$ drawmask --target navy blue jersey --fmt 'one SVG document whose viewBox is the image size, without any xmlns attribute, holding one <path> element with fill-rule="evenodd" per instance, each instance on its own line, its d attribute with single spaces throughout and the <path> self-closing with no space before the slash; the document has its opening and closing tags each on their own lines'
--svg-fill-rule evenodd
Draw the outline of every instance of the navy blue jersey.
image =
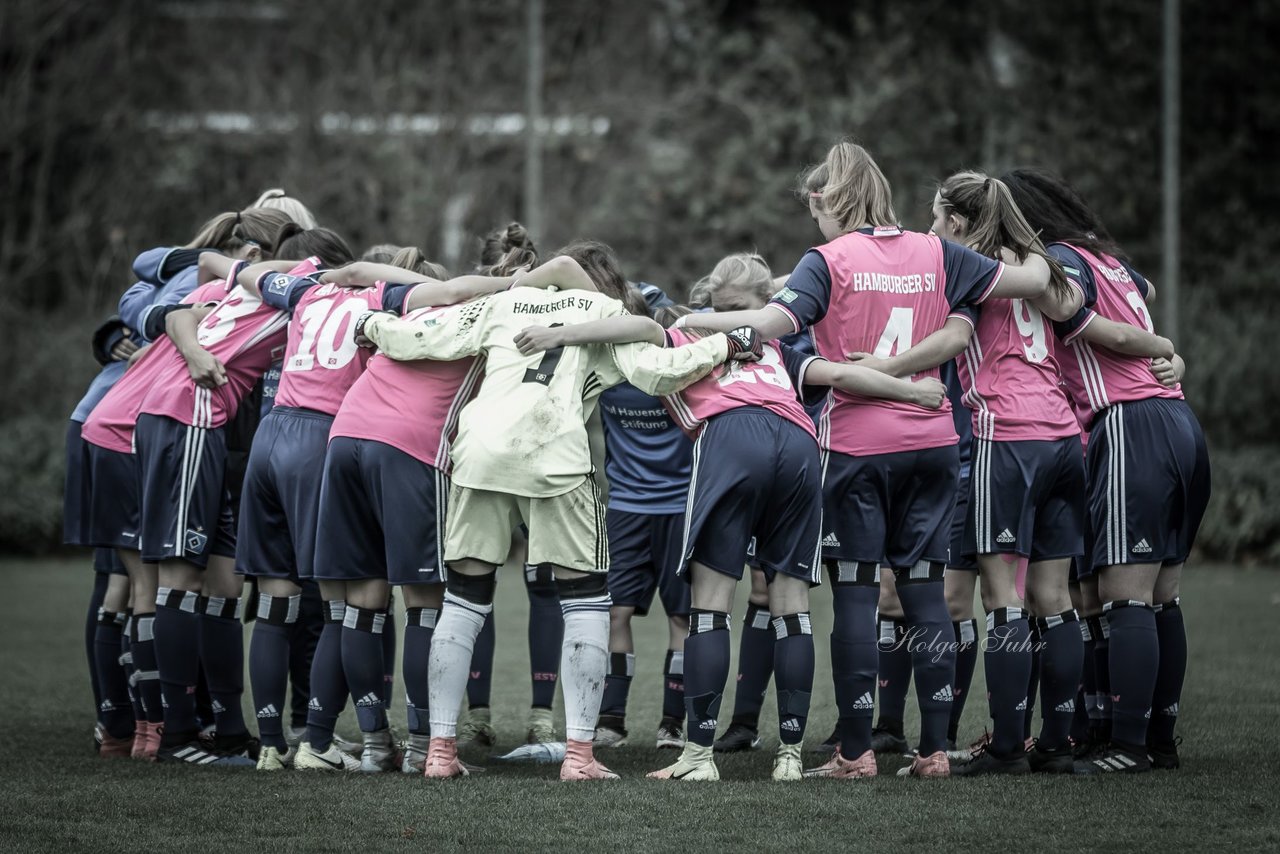
<svg viewBox="0 0 1280 854">
<path fill-rule="evenodd" d="M 645 300 L 651 312 L 659 308 L 674 306 L 675 302 L 662 290 L 656 286 L 645 282 L 637 282 L 635 285 Z"/>
<path fill-rule="evenodd" d="M 649 515 L 680 513 L 684 511 L 692 462 L 692 443 L 674 422 L 660 399 L 644 393 L 624 382 L 603 392 L 600 399 L 600 410 L 606 449 L 605 473 L 609 484 L 609 509 Z"/>
<path fill-rule="evenodd" d="M 1098 297 L 1097 287 L 1092 266 L 1074 249 L 1066 244 L 1054 243 L 1046 247 L 1048 254 L 1060 263 L 1068 280 L 1080 287 L 1084 297 L 1082 307 L 1069 320 L 1054 323 L 1055 332 L 1060 337 L 1067 338 L 1081 326 L 1090 315 Z M 1148 297 L 1150 288 L 1149 283 L 1126 262 L 1120 261 L 1144 300 Z"/>
<path fill-rule="evenodd" d="M 950 360 L 940 367 L 941 378 L 947 388 L 947 394 L 951 403 L 954 425 L 959 438 L 958 447 L 960 463 L 960 475 L 962 479 L 968 477 L 969 473 L 973 436 L 971 414 L 962 401 L 964 392 L 960 382 L 955 360 Z"/>
</svg>

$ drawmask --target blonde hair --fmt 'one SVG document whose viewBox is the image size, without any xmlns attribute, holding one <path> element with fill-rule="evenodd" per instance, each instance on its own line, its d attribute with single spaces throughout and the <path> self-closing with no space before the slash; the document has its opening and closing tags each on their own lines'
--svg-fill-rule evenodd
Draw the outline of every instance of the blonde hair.
<svg viewBox="0 0 1280 854">
<path fill-rule="evenodd" d="M 1060 299 L 1068 295 L 1069 287 L 1062 269 L 1047 253 L 1038 235 L 1031 227 L 1016 204 L 1008 187 L 1003 181 L 978 172 L 964 171 L 952 175 L 938 187 L 939 205 L 955 212 L 966 220 L 965 244 L 974 250 L 989 257 L 1000 259 L 1001 249 L 1009 249 L 1020 262 L 1033 253 L 1045 258 L 1050 268 L 1050 287 Z"/>
<path fill-rule="evenodd" d="M 224 212 L 207 221 L 185 248 L 192 249 L 207 248 L 230 254 L 242 248 L 246 243 L 251 242 L 259 246 L 265 258 L 271 258 L 277 245 L 276 238 L 283 227 L 293 222 L 284 211 L 257 208 L 238 212 Z"/>
<path fill-rule="evenodd" d="M 411 246 L 400 248 L 390 260 L 391 265 L 403 268 L 439 281 L 443 281 L 449 278 L 448 271 L 441 265 L 427 259 L 420 249 Z"/>
<path fill-rule="evenodd" d="M 275 188 L 265 191 L 249 208 L 271 209 L 282 211 L 288 215 L 291 220 L 297 223 L 307 230 L 316 228 L 318 224 L 316 218 L 304 204 L 296 199 L 287 195 L 283 189 Z"/>
<path fill-rule="evenodd" d="M 846 233 L 862 226 L 897 226 L 898 220 L 892 205 L 892 191 L 886 178 L 870 154 L 861 146 L 851 142 L 839 142 L 829 150 L 823 163 L 812 168 L 803 178 L 801 184 L 807 197 L 818 196 L 819 207 L 837 223 L 842 232 Z"/>
<path fill-rule="evenodd" d="M 712 303 L 714 295 L 726 286 L 746 289 L 754 292 L 767 302 L 776 290 L 771 270 L 763 258 L 755 253 L 734 253 L 721 259 L 709 274 L 695 284 L 691 292 L 691 302 L 704 307 Z"/>
</svg>

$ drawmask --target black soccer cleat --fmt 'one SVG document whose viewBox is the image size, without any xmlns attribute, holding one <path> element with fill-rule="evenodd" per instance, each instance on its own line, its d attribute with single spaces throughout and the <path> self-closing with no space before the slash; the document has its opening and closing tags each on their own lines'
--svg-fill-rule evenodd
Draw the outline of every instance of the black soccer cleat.
<svg viewBox="0 0 1280 854">
<path fill-rule="evenodd" d="M 713 743 L 713 751 L 723 753 L 738 752 L 757 749 L 761 746 L 761 740 L 756 729 L 739 722 L 732 722 L 724 734 Z"/>
<path fill-rule="evenodd" d="M 218 734 L 213 741 L 213 752 L 229 757 L 240 757 L 251 760 L 256 764 L 258 758 L 260 754 L 260 740 L 246 733 L 235 735 L 223 736 Z"/>
<path fill-rule="evenodd" d="M 1031 771 L 1035 773 L 1055 773 L 1070 774 L 1074 772 L 1074 766 L 1075 758 L 1073 750 L 1069 747 L 1052 750 L 1043 749 L 1038 745 L 1025 754 Z"/>
<path fill-rule="evenodd" d="M 969 762 L 953 767 L 951 776 L 977 776 L 1003 774 L 1030 774 L 1031 767 L 1026 754 L 1022 752 L 1010 757 L 1000 757 L 991 751 L 990 746 L 982 746 Z"/>
<path fill-rule="evenodd" d="M 1140 773 L 1152 770 L 1152 763 L 1146 753 L 1145 748 L 1138 750 L 1113 741 L 1107 748 L 1085 759 L 1076 760 L 1073 773 L 1081 775 L 1093 775 L 1117 773 Z"/>
<path fill-rule="evenodd" d="M 903 733 L 883 726 L 878 725 L 872 729 L 871 747 L 872 751 L 877 754 L 912 755 Z"/>
<path fill-rule="evenodd" d="M 1172 742 L 1162 745 L 1148 744 L 1147 751 L 1153 770 L 1177 770 L 1180 766 L 1180 760 L 1178 752 L 1178 746 L 1182 741 L 1181 737 L 1176 737 Z"/>
<path fill-rule="evenodd" d="M 179 763 L 198 766 L 239 767 L 255 768 L 257 762 L 244 756 L 224 754 L 210 750 L 196 738 L 187 742 L 167 747 L 161 747 L 156 756 L 157 762 L 175 764 Z"/>
</svg>

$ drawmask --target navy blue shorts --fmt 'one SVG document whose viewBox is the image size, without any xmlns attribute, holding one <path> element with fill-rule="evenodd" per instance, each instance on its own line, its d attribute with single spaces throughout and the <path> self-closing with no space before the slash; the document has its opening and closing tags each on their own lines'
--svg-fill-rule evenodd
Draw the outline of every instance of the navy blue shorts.
<svg viewBox="0 0 1280 854">
<path fill-rule="evenodd" d="M 777 572 L 820 584 L 818 549 L 821 525 L 821 465 L 816 442 L 805 430 L 762 408 L 744 406 L 712 417 L 695 443 L 684 543 L 684 557 L 736 578 L 742 578 L 749 541 L 755 536 L 759 565 L 770 580 Z"/>
<path fill-rule="evenodd" d="M 959 465 L 958 449 L 953 445 L 928 449 L 858 457 L 829 451 L 825 460 L 823 490 L 824 514 L 823 560 L 874 563 L 897 569 L 912 567 L 920 561 L 945 563 L 948 555 L 952 517 L 956 499 Z"/>
<path fill-rule="evenodd" d="M 955 505 L 952 513 L 948 557 L 946 568 L 950 570 L 974 572 L 978 569 L 975 556 L 964 552 L 964 541 L 970 485 L 970 473 L 962 469 L 958 482 Z"/>
<path fill-rule="evenodd" d="M 1211 475 L 1207 447 L 1200 425 L 1189 405 L 1183 400 L 1153 398 L 1145 400 L 1115 404 L 1096 416 L 1088 441 L 1087 458 L 1089 523 L 1093 540 L 1088 570 L 1105 566 L 1136 563 L 1179 564 L 1188 558 L 1211 494 Z"/>
<path fill-rule="evenodd" d="M 647 615 L 656 591 L 660 597 L 667 616 L 688 615 L 690 607 L 690 587 L 678 578 L 683 546 L 684 513 L 659 515 L 641 514 L 611 509 L 606 514 L 610 559 L 607 581 L 614 605 L 634 608 L 638 615 Z"/>
<path fill-rule="evenodd" d="M 194 427 L 164 416 L 141 414 L 135 429 L 135 445 L 141 473 L 141 555 L 144 562 L 181 559 L 203 568 L 210 556 L 234 557 L 236 545 L 235 523 L 231 508 L 231 500 L 224 481 L 226 456 L 225 437 L 222 429 Z"/>
<path fill-rule="evenodd" d="M 442 583 L 444 579 L 443 544 L 450 481 L 441 471 L 385 443 L 337 436 L 329 444 L 324 466 L 313 577 L 320 580 L 353 581 L 382 578 L 394 585 Z"/>
<path fill-rule="evenodd" d="M 249 454 L 239 512 L 237 571 L 252 577 L 286 579 L 297 583 L 300 577 L 312 577 L 317 522 L 326 448 L 333 417 L 313 410 L 276 406 L 261 421 Z"/>
<path fill-rule="evenodd" d="M 78 522 L 78 544 L 100 548 L 139 550 L 140 502 L 140 478 L 138 461 L 135 455 L 111 451 L 84 441 L 83 450 L 87 459 L 85 487 L 88 493 L 87 512 Z"/>
<path fill-rule="evenodd" d="M 974 438 L 964 554 L 1017 554 L 1035 561 L 1074 557 L 1084 553 L 1084 509 L 1085 487 L 1084 460 L 1078 435 L 1057 440 L 1037 441 L 998 441 Z"/>
<path fill-rule="evenodd" d="M 89 453 L 86 442 L 81 438 L 82 422 L 71 420 L 68 424 L 64 442 L 65 452 L 64 494 L 63 499 L 63 543 L 86 546 L 88 520 L 90 516 L 91 503 L 89 462 Z"/>
</svg>

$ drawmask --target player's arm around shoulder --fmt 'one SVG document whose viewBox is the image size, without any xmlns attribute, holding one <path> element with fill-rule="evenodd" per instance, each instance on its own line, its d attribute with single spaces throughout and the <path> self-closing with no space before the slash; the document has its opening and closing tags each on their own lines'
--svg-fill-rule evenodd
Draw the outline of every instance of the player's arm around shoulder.
<svg viewBox="0 0 1280 854">
<path fill-rule="evenodd" d="M 620 374 L 610 385 L 624 379 L 645 393 L 655 396 L 669 395 L 682 390 L 705 376 L 729 358 L 732 353 L 728 336 L 722 333 L 716 333 L 677 347 L 661 347 L 646 343 L 638 343 L 610 346 L 614 365 Z"/>
<path fill-rule="evenodd" d="M 483 347 L 488 316 L 493 305 L 491 297 L 465 303 L 440 311 L 403 319 L 386 312 L 370 312 L 358 318 L 354 331 L 355 339 L 366 338 L 387 356 L 398 361 L 413 361 L 425 359 L 449 361 L 477 355 Z"/>
</svg>

